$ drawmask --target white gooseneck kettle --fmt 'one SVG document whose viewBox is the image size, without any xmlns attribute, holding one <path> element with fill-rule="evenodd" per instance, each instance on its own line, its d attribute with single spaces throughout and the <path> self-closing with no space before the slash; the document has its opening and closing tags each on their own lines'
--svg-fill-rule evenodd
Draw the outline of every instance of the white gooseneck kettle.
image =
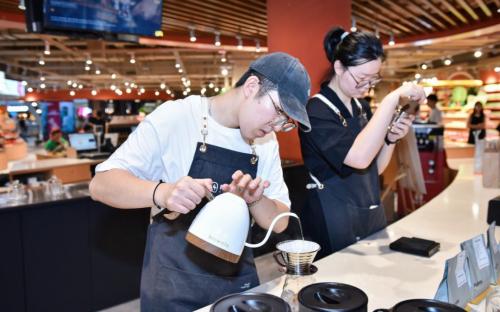
<svg viewBox="0 0 500 312">
<path fill-rule="evenodd" d="M 252 244 L 246 243 L 250 221 L 250 216 L 247 204 L 244 199 L 232 193 L 227 192 L 220 195 L 211 200 L 202 208 L 193 221 L 186 236 L 186 240 L 190 243 L 207 252 L 227 261 L 234 263 L 238 262 L 244 247 L 256 248 L 265 244 L 268 239 L 275 224 L 281 218 L 287 216 L 292 216 L 298 218 L 296 214 L 289 212 L 282 213 L 275 217 L 270 226 L 264 239 L 259 244 Z"/>
</svg>

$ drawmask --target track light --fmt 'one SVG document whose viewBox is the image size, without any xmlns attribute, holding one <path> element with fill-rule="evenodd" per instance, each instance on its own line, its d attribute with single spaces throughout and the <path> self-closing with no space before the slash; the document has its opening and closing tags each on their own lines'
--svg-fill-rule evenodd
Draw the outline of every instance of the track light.
<svg viewBox="0 0 500 312">
<path fill-rule="evenodd" d="M 39 65 L 44 66 L 45 65 L 45 61 L 43 57 L 43 55 L 41 56 L 40 57 L 39 62 L 38 60 Z"/>
<path fill-rule="evenodd" d="M 51 53 L 50 49 L 50 45 L 48 41 L 44 41 L 44 54 L 46 55 L 50 55 Z"/>
<path fill-rule="evenodd" d="M 155 90 L 155 94 L 154 92 L 155 96 L 159 96 L 160 92 L 157 90 Z"/>
<path fill-rule="evenodd" d="M 494 69 L 495 72 L 498 73 L 500 72 L 500 66 L 496 66 Z"/>
<path fill-rule="evenodd" d="M 93 96 L 97 95 L 97 90 L 93 89 L 91 92 L 91 93 Z"/>
<path fill-rule="evenodd" d="M 129 61 L 131 64 L 135 64 L 136 62 L 134 54 L 132 53 L 130 56 L 130 60 Z"/>
<path fill-rule="evenodd" d="M 224 52 L 221 57 L 221 62 L 224 63 L 227 61 L 226 54 L 225 52 Z"/>
<path fill-rule="evenodd" d="M 422 65 L 421 63 L 421 68 L 422 70 L 426 70 L 428 67 L 429 66 L 425 63 L 423 63 Z"/>
<path fill-rule="evenodd" d="M 243 41 L 241 37 L 242 36 L 236 36 L 237 44 L 237 49 L 241 50 L 242 48 L 243 50 Z"/>
<path fill-rule="evenodd" d="M 255 39 L 255 50 L 258 54 L 261 50 L 261 48 L 259 39 Z"/>
<path fill-rule="evenodd" d="M 420 73 L 416 73 L 414 77 L 416 78 L 414 79 L 420 79 L 421 78 L 421 74 Z"/>
<path fill-rule="evenodd" d="M 350 30 L 352 32 L 356 32 L 357 30 L 356 24 L 356 20 L 355 17 L 352 17 L 352 24 Z"/>
<path fill-rule="evenodd" d="M 394 36 L 392 32 L 390 34 L 390 38 L 388 43 L 390 46 L 394 46 L 395 44 Z"/>
<path fill-rule="evenodd" d="M 41 80 L 42 82 L 46 80 L 47 79 L 43 76 L 41 76 L 40 78 L 40 82 Z"/>
<path fill-rule="evenodd" d="M 100 75 L 101 73 L 101 71 L 97 68 L 96 67 L 95 73 L 96 75 Z"/>
<path fill-rule="evenodd" d="M 451 58 L 447 58 L 443 61 L 444 65 L 448 66 L 451 65 L 452 61 L 452 60 Z"/>
<path fill-rule="evenodd" d="M 23 86 L 27 86 L 28 82 L 27 84 L 27 81 L 23 80 L 22 83 Z"/>
<path fill-rule="evenodd" d="M 32 87 L 28 87 L 27 90 L 27 91 L 31 93 L 32 91 L 33 93 L 33 88 Z"/>
<path fill-rule="evenodd" d="M 76 94 L 74 90 L 71 90 L 69 93 L 70 96 L 75 96 L 75 94 Z"/>
<path fill-rule="evenodd" d="M 219 47 L 220 45 L 221 47 L 220 34 L 221 33 L 217 32 L 215 34 L 215 43 L 214 41 L 215 46 Z"/>
<path fill-rule="evenodd" d="M 112 74 L 111 75 L 111 79 L 116 79 L 117 75 L 114 73 Z"/>
<path fill-rule="evenodd" d="M 93 62 L 90 57 L 91 56 L 87 56 L 86 63 L 87 65 L 91 65 Z"/>
<path fill-rule="evenodd" d="M 480 50 L 476 50 L 474 53 L 474 57 L 479 58 L 482 56 L 482 51 Z"/>
<path fill-rule="evenodd" d="M 45 83 L 41 83 L 40 86 L 41 89 L 45 89 L 46 88 L 46 84 Z"/>
<path fill-rule="evenodd" d="M 165 83 L 161 83 L 160 86 L 160 87 L 162 90 L 166 88 L 166 84 Z"/>
<path fill-rule="evenodd" d="M 190 28 L 189 31 L 190 37 L 190 41 L 192 42 L 196 42 L 197 39 L 195 35 L 195 30 L 194 28 Z"/>
<path fill-rule="evenodd" d="M 79 85 L 75 82 L 73 82 L 72 87 L 75 88 Z"/>
<path fill-rule="evenodd" d="M 176 69 L 177 67 L 177 69 L 181 67 L 181 65 L 180 64 L 176 62 L 175 67 Z"/>
<path fill-rule="evenodd" d="M 227 68 L 225 67 L 224 66 L 221 70 L 221 75 L 224 76 L 228 76 L 229 72 Z"/>
<path fill-rule="evenodd" d="M 18 8 L 21 10 L 26 10 L 25 1 L 26 0 L 19 0 Z"/>
<path fill-rule="evenodd" d="M 89 65 L 85 65 L 84 69 L 86 70 L 84 71 L 90 71 L 91 67 Z"/>
</svg>

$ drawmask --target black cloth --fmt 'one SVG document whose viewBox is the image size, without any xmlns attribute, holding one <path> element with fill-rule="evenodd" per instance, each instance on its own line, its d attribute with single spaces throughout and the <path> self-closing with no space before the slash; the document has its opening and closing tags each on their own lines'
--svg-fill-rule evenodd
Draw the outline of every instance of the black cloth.
<svg viewBox="0 0 500 312">
<path fill-rule="evenodd" d="M 367 168 L 361 170 L 347 166 L 343 162 L 355 139 L 372 116 L 369 106 L 366 102 L 360 100 L 363 111 L 366 115 L 366 120 L 354 101 L 350 103 L 352 107 L 352 116 L 334 92 L 324 83 L 320 92 L 337 107 L 347 122 L 347 127 L 343 126 L 339 116 L 322 101 L 316 98 L 312 98 L 307 105 L 307 109 L 312 128 L 310 133 L 300 132 L 301 146 L 305 165 L 309 171 L 323 184 L 323 188 L 308 189 L 306 205 L 301 212 L 301 219 L 305 237 L 319 243 L 322 246 L 317 258 L 321 258 L 346 247 L 386 226 L 385 212 L 380 202 L 380 188 L 377 164 L 375 159 Z"/>
<path fill-rule="evenodd" d="M 259 284 L 252 251 L 245 247 L 238 263 L 234 264 L 216 257 L 188 243 L 185 238 L 190 225 L 206 201 L 202 201 L 193 211 L 174 220 L 167 220 L 162 215 L 157 216 L 149 227 L 141 283 L 141 311 L 146 312 L 158 311 L 173 312 L 193 311 L 209 304 L 227 294 L 244 291 Z M 207 151 L 201 152 L 199 142 L 188 175 L 193 178 L 211 178 L 213 182 L 213 196 L 221 193 L 219 186 L 232 181 L 232 174 L 237 170 L 241 170 L 255 178 L 257 171 L 257 163 L 252 164 L 251 159 L 253 155 L 234 151 L 207 144 Z M 217 223 L 212 225 L 217 228 Z"/>
<path fill-rule="evenodd" d="M 486 133 L 485 129 L 470 129 L 469 132 L 468 143 L 471 144 L 475 144 L 474 130 L 475 131 L 479 131 L 479 136 L 477 137 L 481 140 L 485 138 L 486 134 Z M 471 125 L 475 125 L 480 124 L 485 122 L 485 118 L 484 114 L 477 116 L 473 114 L 470 117 L 470 123 Z"/>
</svg>

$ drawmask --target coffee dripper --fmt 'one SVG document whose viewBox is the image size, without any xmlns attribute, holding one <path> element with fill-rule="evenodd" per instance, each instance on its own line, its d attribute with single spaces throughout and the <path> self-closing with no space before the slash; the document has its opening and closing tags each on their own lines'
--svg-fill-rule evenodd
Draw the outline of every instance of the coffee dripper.
<svg viewBox="0 0 500 312">
<path fill-rule="evenodd" d="M 282 269 L 286 274 L 281 296 L 290 306 L 292 311 L 299 311 L 298 293 L 303 287 L 316 282 L 314 275 L 317 271 L 317 267 L 312 264 L 317 253 L 320 249 L 320 245 L 314 242 L 305 240 L 288 240 L 277 244 L 275 248 L 279 249 L 273 253 L 273 256 Z"/>
</svg>

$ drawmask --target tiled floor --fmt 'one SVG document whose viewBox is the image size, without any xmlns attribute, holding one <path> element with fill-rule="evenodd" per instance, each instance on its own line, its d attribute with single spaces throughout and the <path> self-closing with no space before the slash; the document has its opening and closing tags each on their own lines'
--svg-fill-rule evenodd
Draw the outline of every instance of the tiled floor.
<svg viewBox="0 0 500 312">
<path fill-rule="evenodd" d="M 273 279 L 283 274 L 279 272 L 279 266 L 274 260 L 271 253 L 259 257 L 255 259 L 255 261 L 259 277 L 260 282 L 264 283 Z M 100 311 L 103 312 L 139 312 L 140 310 L 139 299 L 137 299 L 108 309 Z"/>
</svg>

